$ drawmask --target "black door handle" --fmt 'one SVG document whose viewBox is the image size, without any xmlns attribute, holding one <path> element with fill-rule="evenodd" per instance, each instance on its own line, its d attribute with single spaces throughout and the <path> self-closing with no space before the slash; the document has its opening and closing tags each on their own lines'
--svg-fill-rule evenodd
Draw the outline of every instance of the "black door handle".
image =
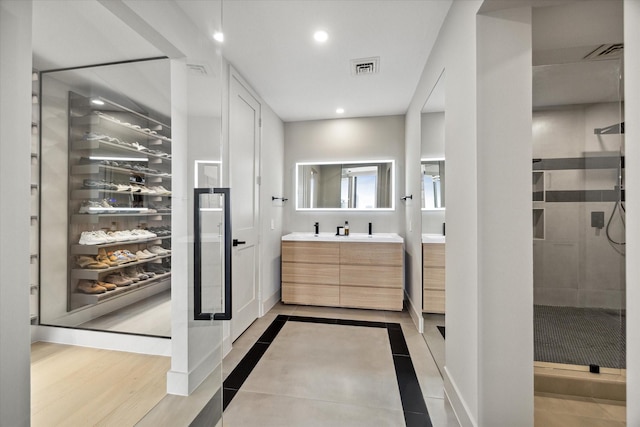
<svg viewBox="0 0 640 427">
<path fill-rule="evenodd" d="M 246 244 L 246 241 L 240 241 L 237 239 L 233 239 L 232 244 L 233 247 L 244 244 Z"/>
<path fill-rule="evenodd" d="M 194 320 L 230 320 L 232 317 L 232 292 L 231 239 L 230 188 L 195 188 L 194 191 L 194 300 Z M 203 194 L 221 194 L 224 198 L 224 298 L 224 312 L 220 313 L 206 313 L 202 311 L 202 264 L 201 231 L 200 206 L 200 196 Z"/>
</svg>

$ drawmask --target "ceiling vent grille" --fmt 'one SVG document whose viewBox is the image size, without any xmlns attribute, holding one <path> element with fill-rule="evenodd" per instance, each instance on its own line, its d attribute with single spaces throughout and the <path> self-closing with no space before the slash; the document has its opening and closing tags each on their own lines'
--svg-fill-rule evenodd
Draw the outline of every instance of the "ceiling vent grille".
<svg viewBox="0 0 640 427">
<path fill-rule="evenodd" d="M 208 74 L 206 66 L 201 64 L 187 64 L 187 67 L 190 73 L 197 75 L 206 75 Z"/>
<path fill-rule="evenodd" d="M 617 59 L 621 57 L 623 52 L 624 43 L 618 43 L 614 44 L 604 44 L 599 46 L 584 57 L 583 60 L 604 60 Z"/>
<path fill-rule="evenodd" d="M 351 73 L 353 76 L 368 75 L 379 73 L 379 69 L 380 57 L 370 57 L 372 58 L 355 59 L 351 61 Z"/>
</svg>

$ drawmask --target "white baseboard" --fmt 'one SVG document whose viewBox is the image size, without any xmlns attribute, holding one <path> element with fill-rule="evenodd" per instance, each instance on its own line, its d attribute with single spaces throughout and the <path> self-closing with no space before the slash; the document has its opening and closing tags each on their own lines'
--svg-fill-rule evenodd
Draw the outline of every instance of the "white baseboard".
<svg viewBox="0 0 640 427">
<path fill-rule="evenodd" d="M 280 291 L 279 289 L 269 297 L 264 300 L 262 304 L 262 315 L 268 313 L 270 309 L 274 307 L 280 300 Z"/>
<path fill-rule="evenodd" d="M 470 411 L 464 400 L 460 395 L 459 391 L 455 383 L 450 376 L 446 366 L 445 365 L 443 378 L 445 394 L 452 408 L 461 427 L 476 427 L 478 424 L 474 421 Z"/>
<path fill-rule="evenodd" d="M 423 334 L 424 330 L 424 319 L 422 315 L 422 309 L 417 309 L 410 298 L 409 294 L 405 291 L 405 298 L 407 302 L 407 307 L 410 315 L 419 333 Z"/>
<path fill-rule="evenodd" d="M 202 382 L 206 380 L 215 369 L 220 369 L 221 365 L 223 345 L 220 345 L 215 348 L 194 367 L 188 372 L 182 372 L 170 370 L 167 374 L 167 393 L 176 395 L 187 396 L 191 394 Z"/>
<path fill-rule="evenodd" d="M 136 335 L 115 333 L 99 331 L 82 330 L 71 328 L 55 327 L 38 325 L 31 327 L 36 329 L 32 335 L 34 341 L 39 341 L 78 346 L 95 348 L 133 353 L 145 354 L 163 356 L 171 356 L 171 339 L 167 338 L 151 337 Z"/>
</svg>

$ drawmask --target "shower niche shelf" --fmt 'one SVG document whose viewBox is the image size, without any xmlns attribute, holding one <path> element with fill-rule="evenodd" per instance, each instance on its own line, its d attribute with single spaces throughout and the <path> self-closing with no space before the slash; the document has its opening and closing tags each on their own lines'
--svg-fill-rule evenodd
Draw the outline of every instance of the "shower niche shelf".
<svg viewBox="0 0 640 427">
<path fill-rule="evenodd" d="M 532 171 L 532 200 L 535 202 L 545 202 L 544 188 L 545 190 L 544 181 L 545 177 L 543 171 Z"/>
<path fill-rule="evenodd" d="M 533 208 L 533 240 L 543 240 L 545 237 L 545 227 L 544 222 L 545 216 L 545 212 L 543 208 Z"/>
</svg>

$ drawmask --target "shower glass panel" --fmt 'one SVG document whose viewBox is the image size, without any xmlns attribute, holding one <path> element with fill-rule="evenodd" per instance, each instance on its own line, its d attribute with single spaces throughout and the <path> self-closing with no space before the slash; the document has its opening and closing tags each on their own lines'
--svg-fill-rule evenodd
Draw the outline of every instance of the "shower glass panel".
<svg viewBox="0 0 640 427">
<path fill-rule="evenodd" d="M 603 368 L 625 369 L 625 256 L 624 121 L 622 92 L 621 59 L 551 65 L 535 66 L 533 73 L 533 151 L 532 174 L 535 361 L 575 365 L 589 365 L 593 371 Z"/>
</svg>

